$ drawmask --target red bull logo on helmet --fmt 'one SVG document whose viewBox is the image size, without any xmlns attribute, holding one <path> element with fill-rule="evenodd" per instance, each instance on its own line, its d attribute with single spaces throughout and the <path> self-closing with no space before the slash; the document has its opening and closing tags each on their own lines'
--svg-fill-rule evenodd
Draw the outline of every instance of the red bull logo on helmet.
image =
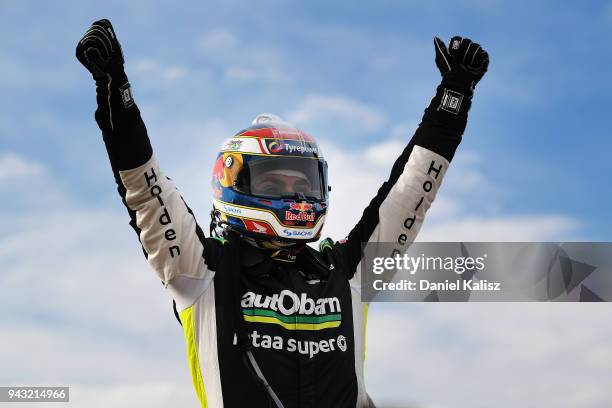
<svg viewBox="0 0 612 408">
<path fill-rule="evenodd" d="M 295 214 L 290 211 L 286 211 L 285 214 L 285 220 L 288 221 L 307 221 L 314 222 L 315 218 L 315 213 L 313 212 L 309 213 L 305 212 L 300 212 L 296 214 Z"/>
<path fill-rule="evenodd" d="M 290 203 L 290 209 L 292 210 L 296 210 L 301 212 L 310 211 L 313 209 L 313 204 L 304 202 L 299 202 L 301 203 Z"/>
<path fill-rule="evenodd" d="M 311 212 L 315 206 L 313 204 L 305 202 L 300 202 L 298 203 L 294 202 L 290 204 L 290 210 L 297 211 L 299 212 L 297 214 L 291 211 L 285 211 L 285 221 L 302 221 L 315 222 L 315 213 Z"/>
</svg>

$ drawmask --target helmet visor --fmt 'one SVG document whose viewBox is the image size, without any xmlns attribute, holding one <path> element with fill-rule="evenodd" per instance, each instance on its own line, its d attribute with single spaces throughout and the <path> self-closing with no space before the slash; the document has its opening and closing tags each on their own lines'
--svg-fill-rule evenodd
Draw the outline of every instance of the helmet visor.
<svg viewBox="0 0 612 408">
<path fill-rule="evenodd" d="M 244 164 L 238 175 L 234 186 L 236 190 L 246 194 L 272 198 L 308 198 L 318 200 L 325 199 L 325 191 L 322 161 L 310 158 L 255 156 L 245 156 Z"/>
</svg>

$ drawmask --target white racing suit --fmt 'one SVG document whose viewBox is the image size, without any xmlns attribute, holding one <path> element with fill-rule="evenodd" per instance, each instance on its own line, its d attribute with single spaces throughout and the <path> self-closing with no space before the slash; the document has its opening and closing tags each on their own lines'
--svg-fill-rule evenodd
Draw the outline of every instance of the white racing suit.
<svg viewBox="0 0 612 408">
<path fill-rule="evenodd" d="M 368 403 L 364 380 L 365 339 L 368 304 L 360 302 L 360 263 L 362 256 L 362 242 L 393 242 L 402 253 L 415 238 L 434 199 L 464 130 L 471 101 L 468 96 L 450 107 L 446 88 L 440 86 L 413 138 L 399 154 L 388 179 L 365 209 L 361 218 L 343 241 L 333 243 L 330 260 L 306 245 L 293 262 L 285 262 L 272 258 L 265 252 L 244 243 L 206 237 L 172 181 L 165 176 L 152 150 L 139 110 L 125 90 L 127 86 L 98 86 L 98 107 L 96 119 L 102 131 L 119 191 L 152 269 L 163 282 L 174 300 L 184 330 L 189 364 L 195 390 L 202 407 L 264 407 L 273 406 L 265 389 L 244 362 L 239 333 L 246 332 L 250 350 L 264 376 L 284 407 L 366 407 Z"/>
</svg>

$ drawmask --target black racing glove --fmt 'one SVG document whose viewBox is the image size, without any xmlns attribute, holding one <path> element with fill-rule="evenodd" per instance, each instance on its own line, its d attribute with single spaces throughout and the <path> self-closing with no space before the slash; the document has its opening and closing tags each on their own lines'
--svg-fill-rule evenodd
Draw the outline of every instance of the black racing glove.
<svg viewBox="0 0 612 408">
<path fill-rule="evenodd" d="M 76 57 L 92 74 L 95 81 L 106 81 L 110 78 L 111 79 L 119 80 L 126 75 L 123 67 L 124 61 L 122 50 L 110 21 L 106 19 L 102 19 L 93 23 L 79 42 L 76 49 Z"/>
<path fill-rule="evenodd" d="M 434 108 L 436 112 L 439 112 L 438 119 L 454 126 L 463 133 L 467 119 L 467 114 L 470 109 L 474 88 L 487 71 L 489 60 L 488 53 L 478 44 L 473 42 L 469 39 L 456 36 L 450 39 L 448 48 L 438 37 L 434 37 L 435 55 L 435 62 L 442 75 L 442 80 L 430 108 Z"/>
<path fill-rule="evenodd" d="M 469 39 L 456 36 L 450 39 L 448 49 L 439 37 L 435 37 L 434 42 L 436 55 L 435 62 L 443 77 L 442 84 L 458 90 L 466 90 L 472 93 L 476 85 L 484 75 L 488 69 L 489 59 L 488 53 L 478 44 L 473 42 Z"/>
<path fill-rule="evenodd" d="M 476 85 L 487 71 L 489 60 L 487 52 L 479 45 L 466 38 L 455 36 L 450 40 L 448 48 L 438 37 L 434 37 L 435 55 L 435 62 L 442 75 L 442 80 L 432 101 L 426 110 L 421 124 L 414 137 L 415 143 L 443 155 L 447 160 L 451 160 L 466 128 L 468 113 L 471 107 L 473 92 Z"/>
<path fill-rule="evenodd" d="M 117 171 L 134 168 L 144 163 L 151 157 L 152 151 L 145 127 L 133 98 L 127 76 L 124 70 L 124 59 L 121 46 L 110 21 L 106 19 L 102 19 L 93 23 L 78 43 L 76 49 L 76 57 L 92 75 L 96 82 L 97 106 L 95 118 L 103 134 L 103 138 L 119 185 Z"/>
<path fill-rule="evenodd" d="M 115 131 L 133 111 L 137 111 L 134 102 L 127 76 L 124 70 L 124 59 L 121 46 L 110 21 L 106 19 L 101 19 L 93 23 L 78 43 L 76 49 L 76 57 L 92 75 L 96 82 L 98 107 L 96 114 L 96 120 L 103 131 Z"/>
</svg>

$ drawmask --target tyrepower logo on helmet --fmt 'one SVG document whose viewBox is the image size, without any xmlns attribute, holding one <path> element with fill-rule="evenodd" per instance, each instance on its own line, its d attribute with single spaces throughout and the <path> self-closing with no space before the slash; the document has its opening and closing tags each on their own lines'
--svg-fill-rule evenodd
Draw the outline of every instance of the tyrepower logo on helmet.
<svg viewBox="0 0 612 408">
<path fill-rule="evenodd" d="M 266 146 L 269 152 L 275 154 L 296 154 L 320 155 L 317 146 L 312 143 L 303 141 L 293 140 L 271 139 L 266 139 Z"/>
<path fill-rule="evenodd" d="M 292 153 L 298 153 L 302 154 L 307 153 L 318 154 L 318 151 L 317 147 L 310 145 L 285 143 L 284 148 L 287 152 Z"/>
</svg>

